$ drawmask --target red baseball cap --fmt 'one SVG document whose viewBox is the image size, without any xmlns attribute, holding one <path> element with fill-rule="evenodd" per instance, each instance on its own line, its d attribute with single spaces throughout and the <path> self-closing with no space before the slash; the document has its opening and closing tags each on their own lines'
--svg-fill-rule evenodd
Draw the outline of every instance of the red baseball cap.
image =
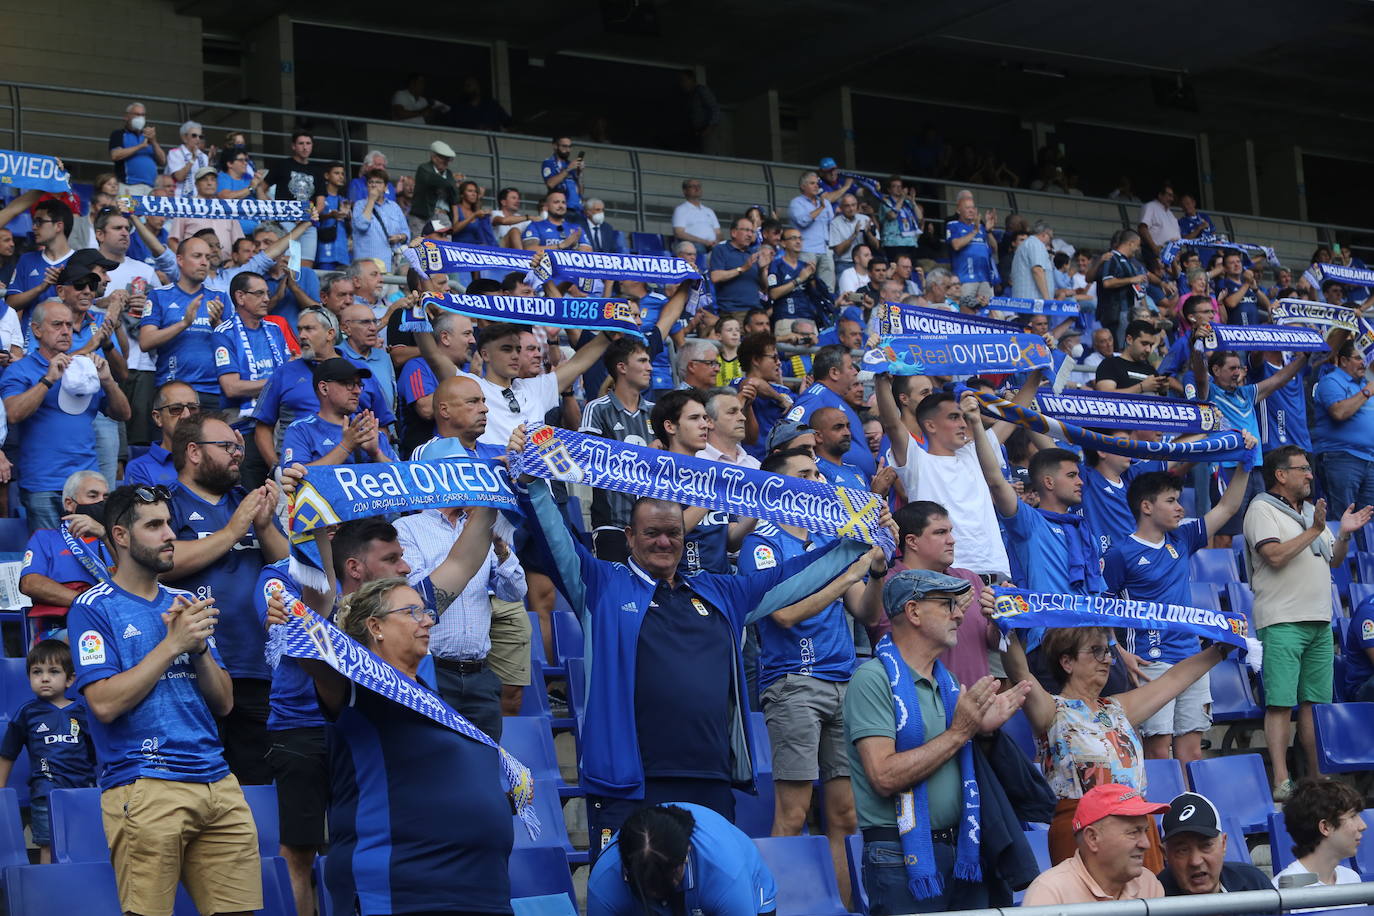
<svg viewBox="0 0 1374 916">
<path fill-rule="evenodd" d="M 1104 784 L 1093 787 L 1081 797 L 1074 816 L 1072 828 L 1076 832 L 1108 816 L 1139 816 L 1160 814 L 1169 811 L 1169 804 L 1150 803 L 1135 789 L 1117 784 Z"/>
</svg>

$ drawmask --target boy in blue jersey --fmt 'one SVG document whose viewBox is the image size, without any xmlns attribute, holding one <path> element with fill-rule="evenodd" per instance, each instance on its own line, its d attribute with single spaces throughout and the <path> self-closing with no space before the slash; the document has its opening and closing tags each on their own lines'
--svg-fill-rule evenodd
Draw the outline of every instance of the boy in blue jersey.
<svg viewBox="0 0 1374 916">
<path fill-rule="evenodd" d="M 324 361 L 316 366 L 312 378 L 320 404 L 318 413 L 295 422 L 287 430 L 283 440 L 282 466 L 298 462 L 308 465 L 331 465 L 398 461 L 397 457 L 371 410 L 358 413 L 359 398 L 364 379 L 371 377 L 371 371 L 340 357 Z"/>
<path fill-rule="evenodd" d="M 148 306 L 139 325 L 139 346 L 144 352 L 157 352 L 157 369 L 156 382 L 160 385 L 174 379 L 184 381 L 196 389 L 203 407 L 213 410 L 220 407 L 221 391 L 214 355 L 213 334 L 225 309 L 225 301 L 221 294 L 209 291 L 203 285 L 210 268 L 210 247 L 203 239 L 192 237 L 181 242 L 176 256 L 180 275 L 176 283 L 147 292 Z"/>
<path fill-rule="evenodd" d="M 879 561 L 878 568 L 870 567 L 867 585 L 836 579 L 820 593 L 828 600 L 821 614 L 799 623 L 767 617 L 757 621 L 759 648 L 759 688 L 773 755 L 776 805 L 772 835 L 799 836 L 810 810 L 813 784 L 818 778 L 824 781 L 825 823 L 843 899 L 849 893 L 844 840 L 858 829 L 849 779 L 850 769 L 845 746 L 843 708 L 846 686 L 857 664 L 850 615 L 866 626 L 876 624 L 882 613 L 882 586 L 887 563 Z M 829 541 L 797 526 L 760 522 L 740 547 L 739 574 L 748 576 L 772 569 Z M 771 453 L 762 464 L 762 470 L 802 480 L 823 481 L 816 462 L 802 449 Z"/>
<path fill-rule="evenodd" d="M 776 890 L 774 879 L 753 842 L 744 833 L 711 809 L 687 803 L 643 807 L 630 815 L 594 867 L 588 881 L 587 916 L 637 916 L 682 913 L 739 916 L 771 916 L 776 910 Z"/>
<path fill-rule="evenodd" d="M 1189 562 L 1192 554 L 1207 546 L 1209 532 L 1224 525 L 1239 509 L 1250 471 L 1242 465 L 1221 500 L 1203 517 L 1183 524 L 1185 511 L 1179 499 L 1182 487 L 1174 476 L 1158 471 L 1142 474 L 1129 484 L 1127 499 L 1137 524 L 1133 535 L 1116 541 L 1105 557 L 1103 573 L 1108 591 L 1122 598 L 1193 607 L 1190 588 Z M 1185 764 L 1202 758 L 1202 734 L 1211 726 L 1209 681 L 1203 677 L 1192 684 L 1138 727 L 1147 758 L 1168 759 L 1171 755 Z M 1126 630 L 1126 650 L 1139 661 L 1135 669 L 1144 680 L 1155 681 L 1177 663 L 1201 651 L 1198 636 L 1164 630 Z"/>
<path fill-rule="evenodd" d="M 53 788 L 78 788 L 94 786 L 96 761 L 92 742 L 87 727 L 87 710 L 83 700 L 68 700 L 65 694 L 74 682 L 74 669 L 68 644 L 60 640 L 48 639 L 39 642 L 29 652 L 26 660 L 30 685 L 35 697 L 14 711 L 6 710 L 12 716 L 0 746 L 0 786 L 7 784 L 14 763 L 21 751 L 28 749 L 31 768 L 30 783 L 31 832 L 34 844 L 39 847 L 40 863 L 51 863 L 51 830 L 49 794 Z"/>
<path fill-rule="evenodd" d="M 816 279 L 817 268 L 815 263 L 802 258 L 803 239 L 801 231 L 793 227 L 784 231 L 782 238 L 783 251 L 780 257 L 776 257 L 770 262 L 767 277 L 767 295 L 774 304 L 772 320 L 776 322 L 785 318 L 803 318 L 814 321 L 818 319 L 818 307 L 815 295 L 817 289 L 812 281 Z"/>
<path fill-rule="evenodd" d="M 729 550 L 738 548 L 740 542 L 753 527 L 754 519 L 744 519 L 732 522 L 728 513 L 697 507 L 685 507 L 684 514 L 686 536 L 679 572 L 685 576 L 692 576 L 703 571 L 726 574 L 730 573 Z M 666 393 L 653 407 L 650 416 L 650 425 L 656 440 L 665 451 L 682 455 L 693 456 L 706 447 L 711 426 L 706 395 L 697 389 L 680 389 Z"/>
<path fill-rule="evenodd" d="M 1083 513 L 1093 531 L 1100 538 L 1103 552 L 1135 530 L 1136 522 L 1127 503 L 1128 488 L 1133 480 L 1148 472 L 1169 470 L 1166 462 L 1140 460 L 1090 449 L 1084 449 L 1086 462 L 1083 470 Z M 1119 430 L 1106 432 L 1110 435 L 1118 435 L 1143 439 L 1152 434 L 1141 431 Z"/>
<path fill-rule="evenodd" d="M 1240 353 L 1232 351 L 1215 351 L 1206 358 L 1206 372 L 1203 368 L 1203 351 L 1198 349 L 1193 352 L 1192 362 L 1199 400 L 1208 401 L 1219 409 L 1232 429 L 1246 431 L 1254 438 L 1251 465 L 1260 463 L 1262 459 L 1258 407 L 1260 403 L 1295 377 L 1308 362 L 1308 353 L 1297 353 L 1282 369 L 1254 384 L 1245 384 L 1247 368 Z M 1239 511 L 1228 523 L 1211 532 L 1213 547 L 1230 548 L 1234 534 L 1240 533 L 1243 517 L 1251 499 L 1264 488 L 1257 477 L 1249 481 L 1247 492 Z M 1220 499 L 1222 486 L 1234 473 L 1236 462 L 1221 463 L 1213 477 L 1212 492 L 1213 504 Z M 1210 325 L 1199 325 L 1194 328 L 1193 340 L 1204 338 L 1210 333 Z"/>
<path fill-rule="evenodd" d="M 275 518 L 278 490 L 274 481 L 249 491 L 239 485 L 243 444 L 221 415 L 205 412 L 183 418 L 173 434 L 173 454 L 179 481 L 169 490 L 169 506 L 175 541 L 175 567 L 163 577 L 201 598 L 214 598 L 221 612 L 218 650 L 233 681 L 233 707 L 219 724 L 225 758 L 237 778 L 244 784 L 269 784 L 272 776 L 265 760 L 268 748 L 266 733 L 271 675 L 264 656 L 265 634 L 253 611 L 252 588 L 263 565 L 287 557 L 289 545 Z"/>
<path fill-rule="evenodd" d="M 33 234 L 37 250 L 24 253 L 19 258 L 7 291 L 6 304 L 20 312 L 27 328 L 27 309 L 55 294 L 54 288 L 59 272 L 74 252 L 68 241 L 74 222 L 74 217 L 70 208 L 59 199 L 40 200 L 33 208 Z"/>
<path fill-rule="evenodd" d="M 170 914 L 180 881 L 201 913 L 234 914 L 252 912 L 262 907 L 260 863 L 253 817 L 238 783 L 225 762 L 214 718 L 228 713 L 234 702 L 231 681 L 220 660 L 214 636 L 220 616 L 215 597 L 194 598 L 160 583 L 158 577 L 173 570 L 177 541 L 171 523 L 166 489 L 123 486 L 111 494 L 107 504 L 108 537 L 118 563 L 111 579 L 78 597 L 70 616 L 77 686 L 89 706 L 99 772 L 103 820 L 123 913 Z"/>
</svg>

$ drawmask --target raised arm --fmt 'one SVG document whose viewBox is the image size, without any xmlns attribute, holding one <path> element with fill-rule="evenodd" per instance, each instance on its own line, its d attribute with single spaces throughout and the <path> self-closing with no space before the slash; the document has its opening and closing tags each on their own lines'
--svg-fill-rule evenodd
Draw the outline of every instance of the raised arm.
<svg viewBox="0 0 1374 916">
<path fill-rule="evenodd" d="M 866 574 L 874 564 L 881 565 L 883 570 L 874 576 L 878 582 L 878 607 L 881 608 L 881 583 L 886 567 L 881 550 L 875 547 L 852 563 L 841 575 L 836 577 L 821 590 L 793 604 L 773 612 L 769 617 L 781 627 L 790 628 L 823 611 L 835 601 L 846 597 L 852 587 L 860 586 Z"/>
<path fill-rule="evenodd" d="M 1018 509 L 1019 501 L 1015 491 L 1002 475 L 998 459 L 982 428 L 978 399 L 971 393 L 965 393 L 959 404 L 971 432 L 980 467 L 990 491 L 994 507 L 998 514 L 1006 519 L 1013 516 Z"/>
<path fill-rule="evenodd" d="M 492 526 L 496 517 L 496 509 L 476 507 L 468 510 L 463 529 L 444 560 L 429 576 L 436 589 L 436 602 L 442 607 L 449 607 L 480 568 L 488 562 L 492 539 Z"/>
<path fill-rule="evenodd" d="M 1053 722 L 1056 711 L 1055 699 L 1030 672 L 1029 664 L 1018 631 L 1012 630 L 1006 634 L 1008 648 L 1001 653 L 1007 676 L 1014 681 L 1029 682 L 1030 686 L 1024 705 L 1026 715 L 1036 735 L 1046 735 Z M 989 613 L 990 602 L 994 601 L 991 588 L 984 588 L 984 612 Z M 989 627 L 996 630 L 995 624 Z"/>
<path fill-rule="evenodd" d="M 891 376 L 887 372 L 875 375 L 874 387 L 880 421 L 885 435 L 888 437 L 895 466 L 902 467 L 906 466 L 908 446 L 911 440 L 911 436 L 902 419 L 900 409 L 895 400 L 892 390 Z"/>
<path fill-rule="evenodd" d="M 1286 384 L 1294 378 L 1307 362 L 1308 356 L 1307 352 L 1297 353 L 1286 365 L 1273 375 L 1258 382 L 1256 386 L 1256 401 L 1265 399 L 1274 391 Z"/>
<path fill-rule="evenodd" d="M 564 391 L 599 360 L 609 344 L 610 338 L 603 332 L 586 345 L 579 349 L 572 358 L 558 365 L 553 371 L 557 380 L 560 391 Z"/>
</svg>

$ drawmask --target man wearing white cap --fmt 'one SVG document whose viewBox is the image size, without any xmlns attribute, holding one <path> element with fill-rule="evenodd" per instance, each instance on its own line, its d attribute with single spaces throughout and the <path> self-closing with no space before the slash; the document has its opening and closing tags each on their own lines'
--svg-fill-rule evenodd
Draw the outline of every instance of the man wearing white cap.
<svg viewBox="0 0 1374 916">
<path fill-rule="evenodd" d="M 71 309 L 59 299 L 48 299 L 37 304 L 32 311 L 30 328 L 39 349 L 9 367 L 0 381 L 0 396 L 4 402 L 7 419 L 19 443 L 19 485 L 31 532 L 40 528 L 58 528 L 62 514 L 62 489 L 68 477 L 77 470 L 98 470 L 93 419 L 99 411 L 117 421 L 127 421 L 131 415 L 129 403 L 113 379 L 107 362 L 98 355 L 71 357 L 68 352 L 72 346 L 73 318 Z"/>
<path fill-rule="evenodd" d="M 460 219 L 456 211 L 458 202 L 458 183 L 463 179 L 463 175 L 456 175 L 448 168 L 455 155 L 454 150 L 442 140 L 435 140 L 429 147 L 429 162 L 419 165 L 414 176 L 415 189 L 408 218 L 414 235 L 421 235 L 424 224 L 439 213 L 450 220 L 449 226 L 458 223 Z"/>
</svg>

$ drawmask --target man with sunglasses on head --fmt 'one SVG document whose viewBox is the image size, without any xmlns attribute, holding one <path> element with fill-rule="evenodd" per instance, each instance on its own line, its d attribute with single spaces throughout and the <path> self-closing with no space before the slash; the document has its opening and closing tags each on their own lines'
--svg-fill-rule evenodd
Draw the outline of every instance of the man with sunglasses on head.
<svg viewBox="0 0 1374 916">
<path fill-rule="evenodd" d="M 320 362 L 315 368 L 312 379 L 319 401 L 319 412 L 290 424 L 283 439 L 282 464 L 330 465 L 390 462 L 399 460 L 373 413 L 368 410 L 357 412 L 364 380 L 373 374 L 368 368 L 356 366 L 345 358 L 337 357 Z"/>
<path fill-rule="evenodd" d="M 176 539 L 173 566 L 162 577 L 202 599 L 213 599 L 220 611 L 219 649 L 233 682 L 232 710 L 220 720 L 220 734 L 227 763 L 243 784 L 270 784 L 272 776 L 265 762 L 268 746 L 266 731 L 270 675 L 264 656 L 265 635 L 253 612 L 253 585 L 264 565 L 287 557 L 289 543 L 274 519 L 278 490 L 274 481 L 247 492 L 238 484 L 245 445 L 221 413 L 199 412 L 181 417 L 172 435 L 172 452 L 179 479 L 170 490 L 171 527 Z"/>
<path fill-rule="evenodd" d="M 252 813 L 220 747 L 214 716 L 228 714 L 235 703 L 230 679 L 219 653 L 223 614 L 232 612 L 222 595 L 196 595 L 159 583 L 159 577 L 172 573 L 178 548 L 165 489 L 123 486 L 112 493 L 107 503 L 108 537 L 117 562 L 111 579 L 78 596 L 69 615 L 77 688 L 82 691 L 91 712 L 90 725 L 100 764 L 101 808 L 123 912 L 148 914 L 172 912 L 178 881 L 186 887 L 200 913 L 237 914 L 258 910 L 262 904 L 260 865 Z"/>
<path fill-rule="evenodd" d="M 160 442 L 150 445 L 147 452 L 128 462 L 125 469 L 124 482 L 129 485 L 163 486 L 170 487 L 178 480 L 172 454 L 172 438 L 175 428 L 182 418 L 199 412 L 200 404 L 194 389 L 182 382 L 173 381 L 164 385 L 158 390 L 151 413 L 152 421 L 162 434 Z"/>
</svg>

